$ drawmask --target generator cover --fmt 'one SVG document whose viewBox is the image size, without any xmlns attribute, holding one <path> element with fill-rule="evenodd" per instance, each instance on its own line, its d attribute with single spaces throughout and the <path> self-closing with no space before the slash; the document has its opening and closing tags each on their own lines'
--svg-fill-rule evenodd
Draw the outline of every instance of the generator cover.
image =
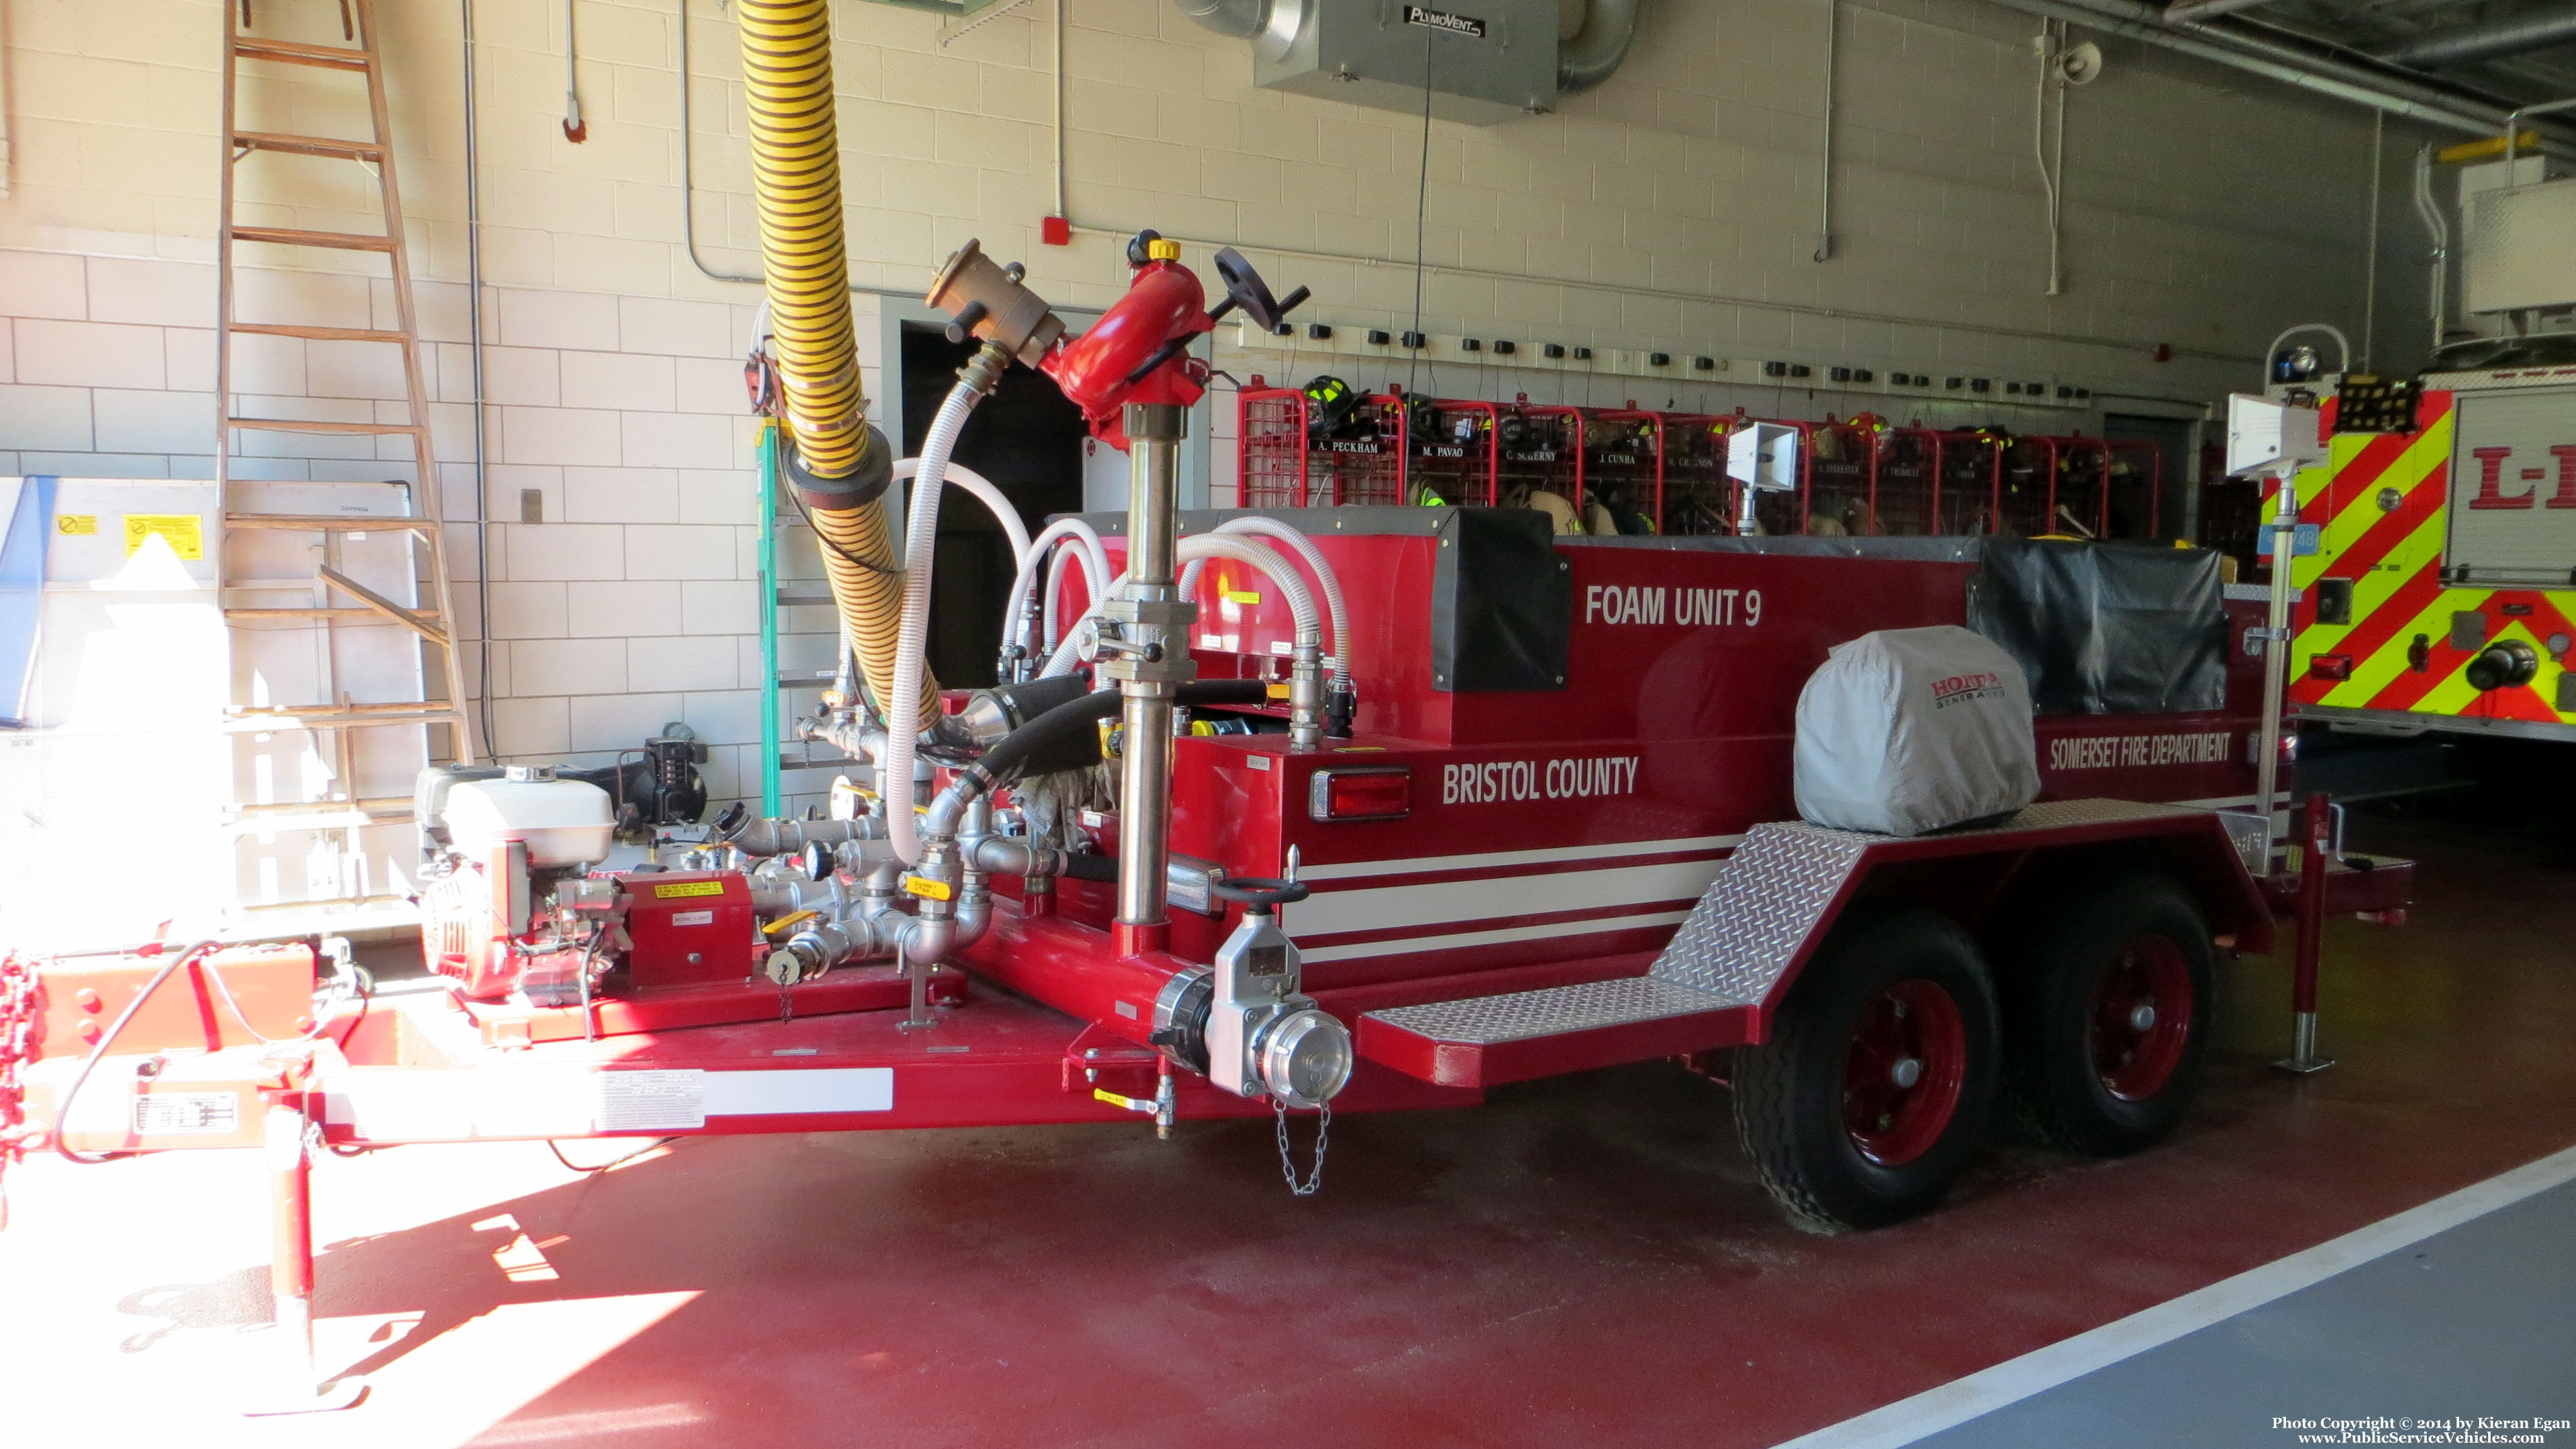
<svg viewBox="0 0 2576 1449">
<path fill-rule="evenodd" d="M 1817 826 L 1902 836 L 1919 835 L 2018 810 L 2039 793 L 2030 699 L 2020 666 L 1996 644 L 1963 627 L 1935 626 L 1874 632 L 1834 648 L 1803 689 L 1797 711 L 1795 794 L 1801 816 Z"/>
</svg>

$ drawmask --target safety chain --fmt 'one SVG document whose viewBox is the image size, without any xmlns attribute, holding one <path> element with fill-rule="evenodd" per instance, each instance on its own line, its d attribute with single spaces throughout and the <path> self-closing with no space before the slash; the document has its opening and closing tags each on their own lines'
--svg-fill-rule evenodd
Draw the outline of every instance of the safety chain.
<svg viewBox="0 0 2576 1449">
<path fill-rule="evenodd" d="M 21 1066 L 33 1056 L 33 1032 L 38 1019 L 37 980 L 33 966 L 13 951 L 0 956 L 0 1179 L 4 1179 L 7 1168 L 23 1153 L 25 1138 Z M 5 1181 L 0 1181 L 0 1230 L 7 1226 L 8 1214 Z"/>
<path fill-rule="evenodd" d="M 1319 1190 L 1328 1142 L 1331 1111 L 1328 1103 L 1319 1108 L 1319 1124 L 1314 1146 L 1310 1173 L 1301 1181 L 1293 1165 L 1288 1127 L 1287 1106 L 1275 1095 L 1271 1100 L 1274 1110 L 1277 1142 L 1283 1176 L 1293 1195 L 1300 1197 L 1311 1196 Z"/>
</svg>

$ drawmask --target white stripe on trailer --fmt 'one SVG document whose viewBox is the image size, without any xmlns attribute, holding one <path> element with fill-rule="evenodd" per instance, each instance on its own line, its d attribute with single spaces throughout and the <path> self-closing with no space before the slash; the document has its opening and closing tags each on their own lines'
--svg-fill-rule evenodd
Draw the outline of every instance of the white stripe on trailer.
<svg viewBox="0 0 2576 1449">
<path fill-rule="evenodd" d="M 1689 915 L 1687 909 L 1419 937 L 1398 938 L 1298 950 L 1302 961 L 1308 963 L 1439 951 L 1679 924 Z"/>
<path fill-rule="evenodd" d="M 360 1068 L 333 1073 L 325 1081 L 323 1120 L 368 1141 L 448 1141 L 586 1136 L 597 1133 L 699 1130 L 712 1117 L 880 1112 L 893 1110 L 892 1067 L 710 1071 L 695 1069 L 595 1069 L 578 1065 L 498 1064 L 468 1069 Z"/>
<path fill-rule="evenodd" d="M 1695 899 L 1706 891 L 1720 863 L 1714 856 L 1678 862 L 1484 878 L 1461 881 L 1322 892 L 1291 908 L 1295 936 L 1304 937 L 1411 926 L 1511 919 L 1545 913 Z"/>
<path fill-rule="evenodd" d="M 1583 860 L 1621 858 L 1692 851 L 1731 849 L 1745 838 L 1740 834 L 1623 842 L 1594 845 L 1370 861 L 1302 865 L 1297 878 L 1306 882 L 1391 875 L 1415 874 Z"/>
</svg>

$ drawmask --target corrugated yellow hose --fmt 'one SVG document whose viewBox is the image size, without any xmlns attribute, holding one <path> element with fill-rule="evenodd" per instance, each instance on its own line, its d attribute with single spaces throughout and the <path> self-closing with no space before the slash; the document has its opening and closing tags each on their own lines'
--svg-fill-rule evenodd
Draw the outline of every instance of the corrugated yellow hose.
<svg viewBox="0 0 2576 1449">
<path fill-rule="evenodd" d="M 824 483 L 873 475 L 881 479 L 891 464 L 881 437 L 868 428 L 848 296 L 827 0 L 742 0 L 735 6 L 741 30 L 755 186 L 774 347 L 796 459 L 804 472 Z M 836 605 L 861 665 L 870 696 L 882 709 L 891 690 L 902 606 L 902 580 L 878 490 L 861 489 L 842 502 L 819 490 L 802 490 L 824 543 L 823 558 Z M 924 669 L 920 719 L 936 721 L 938 685 Z"/>
</svg>

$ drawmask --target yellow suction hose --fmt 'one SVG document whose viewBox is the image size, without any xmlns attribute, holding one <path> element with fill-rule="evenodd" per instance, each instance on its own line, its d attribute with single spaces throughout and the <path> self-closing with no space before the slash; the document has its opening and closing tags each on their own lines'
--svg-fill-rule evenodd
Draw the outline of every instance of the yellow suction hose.
<svg viewBox="0 0 2576 1449">
<path fill-rule="evenodd" d="M 788 471 L 823 540 L 823 560 L 842 626 L 857 655 L 870 697 L 882 712 L 893 686 L 903 604 L 903 578 L 881 503 L 893 460 L 883 436 L 868 426 L 848 294 L 827 0 L 740 0 L 735 7 L 741 32 L 757 207 L 775 354 L 786 403 L 786 428 L 794 446 Z M 937 681 L 923 668 L 919 719 L 938 720 Z"/>
</svg>

